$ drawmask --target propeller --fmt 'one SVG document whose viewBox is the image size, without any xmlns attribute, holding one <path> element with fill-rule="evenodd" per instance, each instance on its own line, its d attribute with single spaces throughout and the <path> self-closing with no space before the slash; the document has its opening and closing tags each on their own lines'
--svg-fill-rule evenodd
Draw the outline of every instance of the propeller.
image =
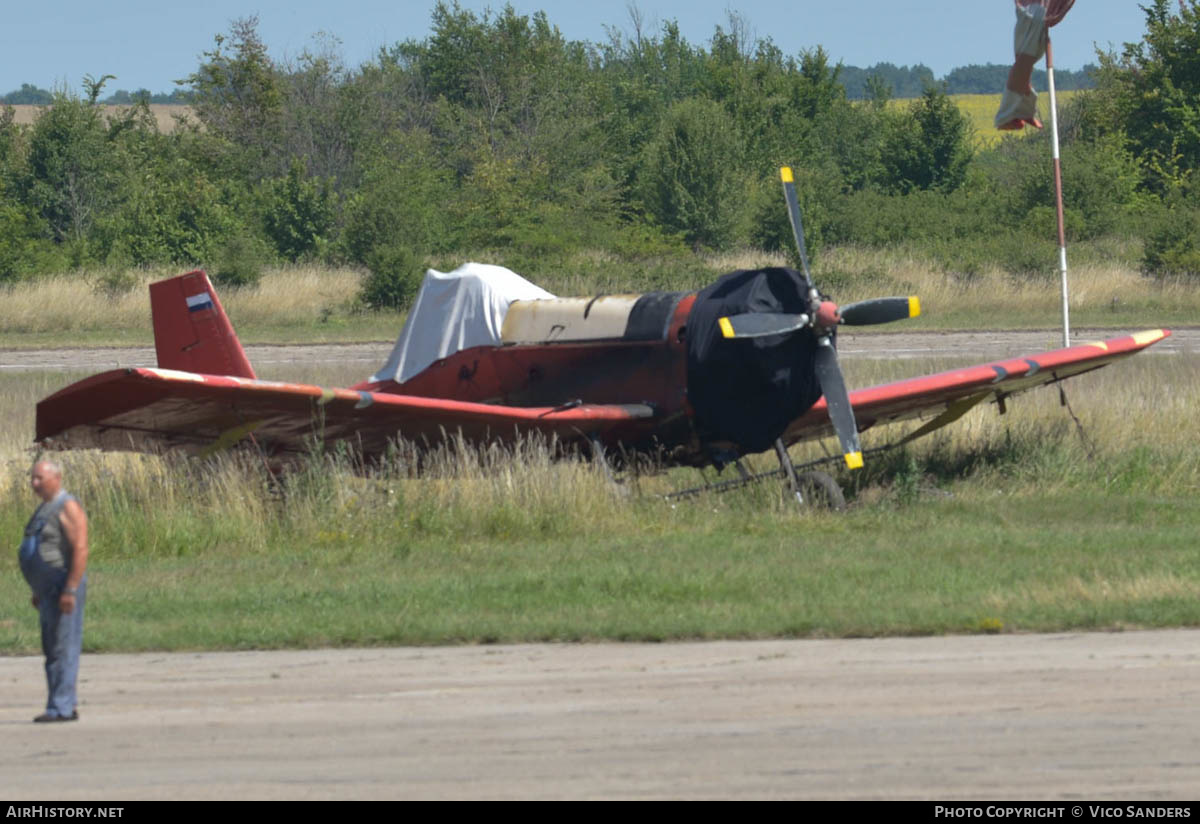
<svg viewBox="0 0 1200 824">
<path fill-rule="evenodd" d="M 838 324 L 861 326 L 886 323 L 920 316 L 920 300 L 916 296 L 869 299 L 838 307 L 827 301 L 820 303 L 816 319 L 816 325 L 828 328 Z M 718 323 L 725 338 L 749 338 L 788 333 L 809 325 L 810 317 L 805 314 L 757 313 L 751 312 L 720 318 Z M 822 316 L 822 310 L 832 306 L 832 315 Z"/>
<path fill-rule="evenodd" d="M 822 301 L 812 279 L 805 247 L 802 221 L 791 167 L 782 167 L 780 173 L 793 234 L 798 250 L 807 289 L 809 312 L 797 314 L 767 313 L 744 313 L 720 318 L 718 323 L 724 338 L 752 338 L 791 333 L 807 328 L 817 337 L 815 372 L 847 465 L 851 469 L 860 468 L 863 464 L 857 427 L 845 382 L 832 341 L 832 330 L 839 325 L 873 325 L 919 316 L 920 305 L 917 297 L 886 297 L 859 301 L 840 308 L 831 301 Z"/>
<path fill-rule="evenodd" d="M 864 300 L 840 307 L 841 322 L 847 325 L 872 325 L 892 322 L 919 316 L 920 312 L 920 301 L 915 295 L 906 297 L 887 297 Z"/>
</svg>

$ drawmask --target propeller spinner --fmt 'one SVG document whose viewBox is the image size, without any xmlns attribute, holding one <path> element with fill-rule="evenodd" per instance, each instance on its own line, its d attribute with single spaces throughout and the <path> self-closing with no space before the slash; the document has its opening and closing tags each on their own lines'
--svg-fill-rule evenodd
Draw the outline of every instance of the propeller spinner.
<svg viewBox="0 0 1200 824">
<path fill-rule="evenodd" d="M 840 308 L 831 301 L 822 301 L 812 279 L 806 253 L 801 216 L 791 167 L 782 167 L 780 171 L 790 221 L 802 266 L 802 272 L 807 286 L 809 311 L 801 314 L 745 313 L 720 318 L 718 322 L 724 338 L 750 338 L 791 333 L 807 328 L 817 337 L 816 374 L 848 467 L 854 469 L 863 466 L 857 428 L 845 383 L 832 340 L 832 330 L 838 325 L 872 325 L 919 316 L 920 308 L 918 297 L 886 297 L 860 301 Z"/>
</svg>

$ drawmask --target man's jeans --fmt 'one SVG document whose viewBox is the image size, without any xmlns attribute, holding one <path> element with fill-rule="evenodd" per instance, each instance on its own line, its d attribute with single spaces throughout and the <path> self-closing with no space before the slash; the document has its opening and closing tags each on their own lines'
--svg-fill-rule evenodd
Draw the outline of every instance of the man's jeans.
<svg viewBox="0 0 1200 824">
<path fill-rule="evenodd" d="M 69 717 L 76 709 L 76 686 L 82 642 L 83 615 L 86 595 L 86 577 L 80 582 L 75 599 L 75 609 L 69 614 L 62 613 L 59 608 L 59 601 L 66 576 L 65 570 L 62 574 L 62 584 L 48 591 L 38 592 L 41 633 L 48 690 L 47 713 Z"/>
</svg>

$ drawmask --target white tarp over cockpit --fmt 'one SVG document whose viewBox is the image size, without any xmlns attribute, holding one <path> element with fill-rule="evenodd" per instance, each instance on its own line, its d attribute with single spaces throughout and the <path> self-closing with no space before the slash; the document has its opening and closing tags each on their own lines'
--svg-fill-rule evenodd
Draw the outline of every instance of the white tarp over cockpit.
<svg viewBox="0 0 1200 824">
<path fill-rule="evenodd" d="M 506 268 L 500 266 L 469 262 L 449 273 L 427 270 L 419 292 L 393 350 L 386 363 L 370 380 L 374 382 L 389 380 L 404 383 L 438 360 L 471 347 L 500 344 L 505 316 L 512 301 L 554 299 L 553 295 Z"/>
</svg>

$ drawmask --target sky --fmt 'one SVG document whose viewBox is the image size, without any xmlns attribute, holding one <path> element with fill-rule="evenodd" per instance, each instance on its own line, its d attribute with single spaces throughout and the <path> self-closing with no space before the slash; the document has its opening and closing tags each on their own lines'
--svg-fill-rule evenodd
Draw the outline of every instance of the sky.
<svg viewBox="0 0 1200 824">
<path fill-rule="evenodd" d="M 202 53 L 212 48 L 214 35 L 228 32 L 232 20 L 257 14 L 260 34 L 273 58 L 285 61 L 314 46 L 314 35 L 323 32 L 338 39 L 344 64 L 352 69 L 371 59 L 381 47 L 428 36 L 434 0 L 210 0 L 198 3 L 165 3 L 161 0 L 58 0 L 48 3 L 7 3 L 0 28 L 0 95 L 18 89 L 23 82 L 48 89 L 64 86 L 80 93 L 83 76 L 117 75 L 106 87 L 106 93 L 120 89 L 170 92 L 199 65 Z M 939 78 L 955 67 L 978 63 L 1009 63 L 1012 58 L 1013 0 L 635 0 L 646 31 L 658 32 L 665 21 L 676 20 L 685 39 L 706 44 L 716 26 L 726 24 L 730 9 L 743 16 L 756 38 L 770 37 L 787 55 L 822 45 L 835 61 L 866 68 L 881 61 L 902 65 L 926 64 Z M 1068 16 L 1052 33 L 1056 69 L 1078 69 L 1095 59 L 1096 46 L 1108 50 L 1142 39 L 1145 17 L 1136 0 L 1079 0 Z M 510 2 L 521 15 L 543 10 L 567 39 L 603 42 L 608 28 L 631 32 L 629 3 L 624 0 Z M 504 3 L 460 0 L 460 7 L 478 12 L 504 7 Z"/>
</svg>

